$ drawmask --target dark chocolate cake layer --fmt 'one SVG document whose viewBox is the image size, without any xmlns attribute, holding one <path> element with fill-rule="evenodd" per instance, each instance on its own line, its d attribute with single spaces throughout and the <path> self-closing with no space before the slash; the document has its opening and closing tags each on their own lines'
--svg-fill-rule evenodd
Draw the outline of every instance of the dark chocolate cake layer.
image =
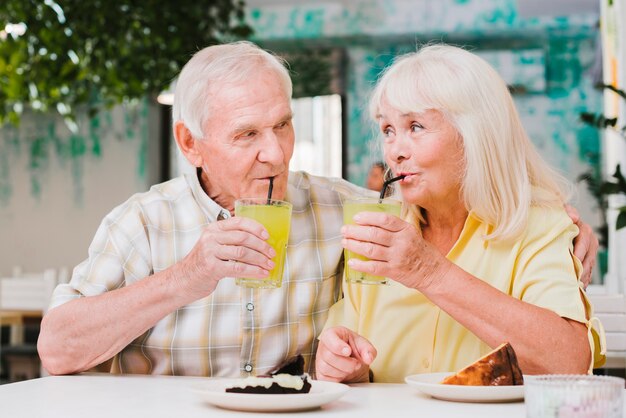
<svg viewBox="0 0 626 418">
<path fill-rule="evenodd" d="M 283 387 L 278 384 L 274 382 L 268 389 L 263 386 L 247 386 L 243 388 L 234 387 L 232 388 L 227 388 L 225 392 L 236 393 L 266 394 L 287 394 L 308 393 L 311 388 L 311 384 L 309 383 L 307 378 L 304 378 L 304 382 L 303 387 L 299 390 L 292 388 Z"/>
</svg>

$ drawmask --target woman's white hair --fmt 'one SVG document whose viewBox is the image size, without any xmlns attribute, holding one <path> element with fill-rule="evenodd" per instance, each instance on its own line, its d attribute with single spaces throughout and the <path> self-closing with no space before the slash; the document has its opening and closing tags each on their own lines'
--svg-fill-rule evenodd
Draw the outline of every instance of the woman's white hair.
<svg viewBox="0 0 626 418">
<path fill-rule="evenodd" d="M 461 174 L 461 194 L 467 210 L 494 227 L 485 239 L 503 240 L 518 237 L 526 226 L 531 205 L 552 206 L 562 206 L 569 196 L 572 186 L 542 159 L 525 132 L 506 84 L 493 68 L 485 61 L 476 55 L 457 47 L 439 44 L 424 46 L 416 52 L 400 56 L 384 71 L 375 88 L 370 103 L 370 115 L 376 119 L 383 100 L 402 113 L 438 110 L 457 130 L 463 143 L 465 166 L 465 172 Z M 424 222 L 420 207 L 406 205 L 407 217 L 417 225 Z"/>
<path fill-rule="evenodd" d="M 281 80 L 287 97 L 291 97 L 292 91 L 292 82 L 283 60 L 250 42 L 241 41 L 227 44 L 209 46 L 195 53 L 183 68 L 177 78 L 172 112 L 173 126 L 179 121 L 183 122 L 194 138 L 200 139 L 204 137 L 203 128 L 209 116 L 211 100 L 215 98 L 210 91 L 212 86 L 228 83 L 243 82 L 253 73 L 263 68 L 274 71 Z"/>
</svg>

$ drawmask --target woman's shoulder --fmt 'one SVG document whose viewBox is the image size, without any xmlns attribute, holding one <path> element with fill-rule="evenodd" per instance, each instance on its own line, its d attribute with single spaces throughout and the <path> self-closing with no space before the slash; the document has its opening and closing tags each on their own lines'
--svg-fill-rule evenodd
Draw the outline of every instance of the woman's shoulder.
<svg viewBox="0 0 626 418">
<path fill-rule="evenodd" d="M 546 206 L 534 205 L 530 207 L 528 219 L 529 223 L 538 224 L 550 224 L 555 222 L 572 224 L 573 223 L 563 206 Z"/>
<path fill-rule="evenodd" d="M 541 238 L 542 240 L 549 239 L 553 239 L 563 234 L 573 237 L 578 234 L 578 229 L 563 207 L 555 206 L 542 206 L 536 205 L 530 207 L 528 218 L 527 227 L 525 233 L 526 239 L 530 239 Z"/>
</svg>

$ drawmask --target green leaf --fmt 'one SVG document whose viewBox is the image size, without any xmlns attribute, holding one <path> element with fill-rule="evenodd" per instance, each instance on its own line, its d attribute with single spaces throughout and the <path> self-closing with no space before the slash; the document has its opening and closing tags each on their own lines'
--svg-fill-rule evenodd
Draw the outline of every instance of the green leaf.
<svg viewBox="0 0 626 418">
<path fill-rule="evenodd" d="M 624 206 L 619 209 L 619 213 L 616 222 L 616 229 L 618 230 L 626 226 L 626 206 Z"/>
<path fill-rule="evenodd" d="M 15 105 L 22 106 L 30 104 L 28 85 L 36 85 L 43 108 L 57 109 L 57 103 L 65 103 L 71 109 L 97 106 L 101 108 L 153 95 L 169 84 L 192 54 L 200 48 L 229 39 L 239 39 L 250 35 L 252 31 L 244 22 L 244 3 L 239 0 L 224 0 L 205 2 L 193 0 L 164 1 L 150 0 L 117 0 L 113 2 L 98 0 L 57 0 L 56 4 L 62 8 L 65 21 L 61 22 L 56 12 L 41 0 L 0 0 L 0 27 L 4 27 L 3 22 L 24 22 L 28 28 L 26 34 L 16 39 L 10 37 L 0 42 L 0 123 L 19 119 L 19 112 L 15 112 Z"/>
<path fill-rule="evenodd" d="M 617 118 L 611 118 L 609 119 L 600 114 L 595 114 L 586 112 L 582 112 L 579 117 L 581 121 L 589 125 L 593 126 L 597 128 L 601 128 L 614 127 L 617 123 Z"/>
<path fill-rule="evenodd" d="M 616 169 L 613 175 L 613 177 L 617 179 L 617 184 L 620 192 L 626 193 L 626 180 L 622 174 L 621 172 L 621 168 L 620 164 L 617 164 Z"/>
</svg>

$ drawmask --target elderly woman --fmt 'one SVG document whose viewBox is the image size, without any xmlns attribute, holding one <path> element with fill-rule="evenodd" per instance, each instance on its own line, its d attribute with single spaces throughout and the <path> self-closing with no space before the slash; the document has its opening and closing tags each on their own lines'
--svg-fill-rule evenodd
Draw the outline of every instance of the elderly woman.
<svg viewBox="0 0 626 418">
<path fill-rule="evenodd" d="M 594 366 L 594 333 L 590 324 L 591 310 L 579 278 L 581 263 L 572 253 L 572 240 L 579 232 L 564 209 L 566 182 L 548 167 L 533 146 L 523 128 L 506 85 L 493 68 L 477 56 L 454 46 L 432 45 L 397 59 L 385 72 L 373 92 L 370 109 L 382 132 L 385 160 L 395 176 L 404 175 L 398 187 L 403 199 L 403 219 L 382 213 L 361 212 L 354 217 L 356 224 L 342 227 L 344 248 L 369 257 L 371 261 L 350 260 L 350 266 L 356 270 L 393 279 L 390 286 L 345 284 L 345 299 L 332 309 L 326 330 L 322 333 L 316 361 L 317 378 L 345 382 L 366 380 L 370 366 L 376 382 L 400 382 L 409 374 L 459 370 L 507 340 L 515 348 L 523 373 L 587 373 Z"/>
</svg>

